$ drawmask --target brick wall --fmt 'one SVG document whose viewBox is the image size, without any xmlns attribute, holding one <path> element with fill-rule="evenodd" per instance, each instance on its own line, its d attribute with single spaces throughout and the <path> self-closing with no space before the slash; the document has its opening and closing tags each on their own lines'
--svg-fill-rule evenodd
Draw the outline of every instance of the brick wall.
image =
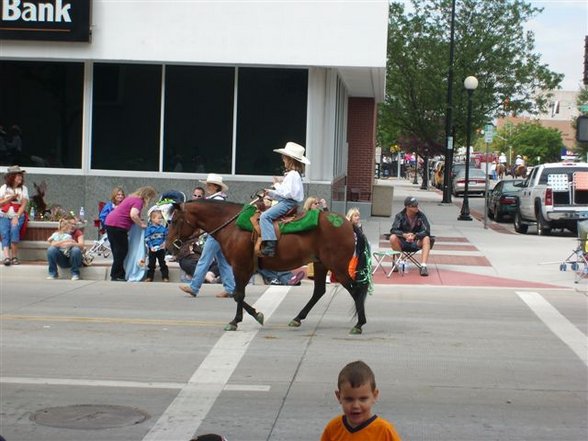
<svg viewBox="0 0 588 441">
<path fill-rule="evenodd" d="M 348 124 L 347 137 L 349 146 L 348 169 L 348 200 L 356 200 L 371 201 L 375 161 L 376 106 L 375 102 L 373 98 L 349 98 L 348 105 Z"/>
</svg>

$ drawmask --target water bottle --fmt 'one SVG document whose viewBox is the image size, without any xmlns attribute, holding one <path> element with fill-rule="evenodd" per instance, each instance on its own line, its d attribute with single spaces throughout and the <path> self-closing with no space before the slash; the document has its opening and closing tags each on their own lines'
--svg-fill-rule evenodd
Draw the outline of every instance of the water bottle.
<svg viewBox="0 0 588 441">
<path fill-rule="evenodd" d="M 83 222 L 85 217 L 85 213 L 84 208 L 85 207 L 81 206 L 79 212 L 79 217 L 80 221 L 82 221 Z"/>
<path fill-rule="evenodd" d="M 31 220 L 34 220 L 36 215 L 36 212 L 34 206 L 31 206 L 29 216 Z"/>
</svg>

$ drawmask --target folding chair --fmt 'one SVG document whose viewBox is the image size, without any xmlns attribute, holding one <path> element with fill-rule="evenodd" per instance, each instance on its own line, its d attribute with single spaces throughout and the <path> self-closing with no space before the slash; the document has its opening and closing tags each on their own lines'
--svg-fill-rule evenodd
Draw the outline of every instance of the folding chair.
<svg viewBox="0 0 588 441">
<path fill-rule="evenodd" d="M 588 278 L 588 220 L 578 222 L 578 246 L 572 252 L 560 265 L 560 271 L 566 271 L 568 263 L 575 274 L 575 278 L 574 282 L 578 283 L 582 280 Z"/>
<path fill-rule="evenodd" d="M 379 267 L 383 271 L 387 278 L 390 278 L 392 274 L 395 270 L 400 268 L 401 259 L 397 258 L 403 253 L 393 250 L 386 250 L 382 251 L 377 251 L 372 253 L 374 260 L 376 264 L 371 274 L 375 274 Z M 391 269 L 387 272 L 383 265 L 386 261 L 390 261 L 392 265 Z"/>
<path fill-rule="evenodd" d="M 416 250 L 411 248 L 412 249 L 404 249 L 400 252 L 396 252 L 400 254 L 397 258 L 398 262 L 403 262 L 401 263 L 409 262 L 413 263 L 419 270 L 422 268 L 422 264 L 417 258 L 418 253 L 422 252 L 421 248 Z M 434 246 L 435 240 L 434 236 L 430 236 L 430 249 L 432 250 Z M 405 268 L 403 268 L 404 273 Z"/>
</svg>

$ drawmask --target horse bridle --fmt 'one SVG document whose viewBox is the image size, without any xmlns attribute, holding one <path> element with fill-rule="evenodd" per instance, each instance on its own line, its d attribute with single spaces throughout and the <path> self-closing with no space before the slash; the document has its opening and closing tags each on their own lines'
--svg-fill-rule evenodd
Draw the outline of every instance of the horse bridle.
<svg viewBox="0 0 588 441">
<path fill-rule="evenodd" d="M 238 213 L 223 223 L 223 224 L 209 232 L 207 234 L 212 235 L 217 232 L 221 230 L 227 226 L 235 220 L 240 214 L 240 211 Z M 178 250 L 182 247 L 184 243 L 180 237 L 172 242 L 173 247 Z M 195 229 L 202 230 L 202 229 L 193 224 L 188 220 L 184 218 L 182 220 Z M 185 240 L 189 241 L 201 235 L 202 233 L 198 234 L 194 233 Z"/>
</svg>

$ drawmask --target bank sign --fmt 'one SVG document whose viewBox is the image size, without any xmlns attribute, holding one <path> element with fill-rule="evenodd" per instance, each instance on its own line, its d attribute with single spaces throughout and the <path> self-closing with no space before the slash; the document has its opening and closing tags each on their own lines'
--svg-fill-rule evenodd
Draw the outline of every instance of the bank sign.
<svg viewBox="0 0 588 441">
<path fill-rule="evenodd" d="M 90 38 L 90 16 L 91 0 L 0 0 L 0 40 L 31 40 L 88 42 Z"/>
</svg>

